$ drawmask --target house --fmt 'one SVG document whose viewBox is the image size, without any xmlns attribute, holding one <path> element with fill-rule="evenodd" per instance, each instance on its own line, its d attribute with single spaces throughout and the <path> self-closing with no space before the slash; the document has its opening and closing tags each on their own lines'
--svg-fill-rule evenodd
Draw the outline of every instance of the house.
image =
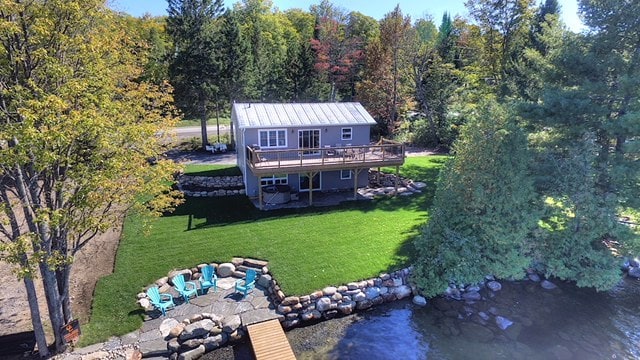
<svg viewBox="0 0 640 360">
<path fill-rule="evenodd" d="M 331 191 L 353 189 L 355 198 L 357 188 L 368 184 L 367 170 L 372 167 L 395 166 L 397 170 L 404 161 L 404 145 L 389 141 L 374 145 L 370 145 L 370 128 L 377 123 L 360 103 L 234 103 L 231 115 L 237 147 L 237 163 L 243 175 L 246 193 L 251 197 L 258 197 L 261 208 L 263 201 L 263 189 L 273 189 L 277 185 L 286 185 L 294 192 L 310 192 L 308 200 L 312 203 L 313 191 Z"/>
</svg>

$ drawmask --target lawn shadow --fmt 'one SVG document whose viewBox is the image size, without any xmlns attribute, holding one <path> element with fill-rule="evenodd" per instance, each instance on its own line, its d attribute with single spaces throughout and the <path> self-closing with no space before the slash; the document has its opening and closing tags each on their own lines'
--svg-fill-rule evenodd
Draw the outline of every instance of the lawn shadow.
<svg viewBox="0 0 640 360">
<path fill-rule="evenodd" d="M 424 217 L 424 222 L 421 222 L 402 233 L 406 235 L 405 239 L 401 242 L 394 255 L 392 263 L 388 267 L 385 272 L 389 273 L 408 266 L 414 262 L 417 256 L 417 249 L 415 246 L 415 240 L 422 235 L 422 230 L 427 219 L 426 214 Z"/>
<path fill-rule="evenodd" d="M 432 203 L 438 175 L 440 170 L 447 159 L 446 157 L 435 157 L 429 161 L 433 165 L 423 166 L 410 164 L 401 167 L 401 176 L 417 181 L 424 182 L 427 186 L 422 189 L 422 193 L 409 196 L 381 197 L 370 201 L 345 201 L 335 206 L 313 206 L 298 208 L 263 211 L 256 208 L 248 197 L 244 195 L 221 197 L 186 197 L 186 201 L 172 213 L 164 216 L 187 216 L 185 231 L 190 231 L 213 227 L 269 220 L 275 218 L 279 219 L 292 217 L 311 216 L 315 214 L 326 214 L 327 212 L 358 211 L 365 213 L 373 211 L 396 211 L 400 209 L 411 211 L 428 211 Z"/>
</svg>

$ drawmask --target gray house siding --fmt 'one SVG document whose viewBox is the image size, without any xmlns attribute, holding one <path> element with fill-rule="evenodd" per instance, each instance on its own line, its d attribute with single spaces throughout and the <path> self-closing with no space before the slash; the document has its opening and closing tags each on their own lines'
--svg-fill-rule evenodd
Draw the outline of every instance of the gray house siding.
<svg viewBox="0 0 640 360">
<path fill-rule="evenodd" d="M 246 146 L 258 145 L 262 150 L 273 149 L 299 149 L 299 131 L 310 130 L 317 130 L 319 135 L 319 148 L 331 146 L 366 145 L 370 144 L 370 126 L 376 123 L 359 103 L 322 103 L 320 104 L 234 104 L 231 115 L 231 119 L 234 123 L 234 134 L 237 141 L 237 164 L 243 174 L 246 192 L 248 196 L 257 197 L 259 193 L 260 180 L 250 170 L 247 158 Z M 341 171 L 324 171 L 320 173 L 321 179 L 321 190 L 326 191 L 353 189 L 354 181 L 353 176 L 348 179 L 341 179 Z M 299 189 L 300 175 L 295 173 L 287 175 L 287 182 L 294 191 L 304 191 L 309 189 Z M 358 187 L 366 186 L 368 181 L 366 171 L 361 171 L 358 177 Z M 262 142 L 260 136 L 262 130 L 264 132 Z M 265 147 L 265 140 L 267 145 L 275 145 Z"/>
<path fill-rule="evenodd" d="M 243 129 L 235 138 L 240 139 L 237 144 L 255 145 L 260 146 L 260 140 L 259 135 L 261 131 L 270 131 L 285 130 L 286 138 L 286 145 L 282 149 L 295 149 L 299 148 L 298 144 L 299 136 L 299 130 L 319 130 L 320 140 L 320 147 L 331 146 L 362 145 L 369 144 L 370 132 L 370 125 L 340 125 L 340 126 L 276 128 L 263 129 L 253 128 Z M 259 182 L 256 176 L 253 175 L 246 162 L 246 146 L 238 146 L 238 165 L 244 175 L 246 187 L 245 190 L 249 196 L 258 196 L 258 190 Z M 341 180 L 340 171 L 327 171 L 322 173 L 320 190 L 324 191 L 353 189 L 353 179 Z M 299 192 L 299 178 L 298 174 L 290 174 L 287 181 L 292 188 Z M 367 186 L 367 181 L 366 176 L 359 175 L 359 182 L 358 186 Z M 351 134 L 351 139 L 343 138 L 343 129 Z M 261 149 L 267 149 L 262 146 Z"/>
</svg>

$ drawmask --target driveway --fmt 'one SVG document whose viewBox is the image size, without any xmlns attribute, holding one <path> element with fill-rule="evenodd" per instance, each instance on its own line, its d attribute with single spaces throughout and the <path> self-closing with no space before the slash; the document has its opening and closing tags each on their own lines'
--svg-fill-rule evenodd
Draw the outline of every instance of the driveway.
<svg viewBox="0 0 640 360">
<path fill-rule="evenodd" d="M 178 138 L 183 139 L 191 138 L 195 137 L 200 138 L 201 136 L 201 126 L 190 126 L 188 127 L 177 127 L 171 130 Z M 210 142 L 214 142 L 217 135 L 217 125 L 207 125 L 207 134 Z M 228 134 L 229 130 L 229 125 L 220 125 L 220 135 Z"/>
</svg>

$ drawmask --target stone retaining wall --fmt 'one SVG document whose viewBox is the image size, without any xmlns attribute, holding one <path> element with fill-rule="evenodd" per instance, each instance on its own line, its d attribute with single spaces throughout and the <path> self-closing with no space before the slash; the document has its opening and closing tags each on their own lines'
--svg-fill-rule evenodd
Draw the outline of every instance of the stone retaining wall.
<svg viewBox="0 0 640 360">
<path fill-rule="evenodd" d="M 390 302 L 411 296 L 416 290 L 407 282 L 412 271 L 411 267 L 388 274 L 384 273 L 377 277 L 339 286 L 330 286 L 303 296 L 286 296 L 270 273 L 266 261 L 252 259 L 235 258 L 229 263 L 210 263 L 215 267 L 218 278 L 233 277 L 244 278 L 248 269 L 252 268 L 259 274 L 257 285 L 267 290 L 269 299 L 276 309 L 277 313 L 283 315 L 280 320 L 284 328 L 289 329 L 309 321 L 329 320 L 337 316 L 347 315 L 357 310 L 363 310 L 379 304 Z M 168 356 L 173 359 L 196 359 L 208 352 L 246 337 L 246 329 L 242 328 L 241 316 L 235 315 L 223 316 L 219 314 L 203 313 L 186 318 L 181 323 L 172 318 L 165 319 L 160 326 L 161 337 L 167 342 L 166 353 L 161 354 L 142 352 L 147 356 Z M 171 271 L 165 276 L 146 287 L 158 286 L 161 292 L 178 296 L 173 287 L 172 279 L 176 276 L 183 276 L 187 280 L 198 280 L 202 275 L 200 270 L 208 264 L 200 264 L 193 268 Z M 144 291 L 138 294 L 138 302 L 146 311 L 152 311 L 153 307 Z"/>
<path fill-rule="evenodd" d="M 245 191 L 242 176 L 220 176 L 216 177 L 200 176 L 180 175 L 177 180 L 179 190 L 183 192 L 186 196 L 201 197 L 212 197 L 238 195 L 244 195 Z"/>
<path fill-rule="evenodd" d="M 270 274 L 265 274 L 260 277 L 257 284 L 267 287 L 272 301 L 277 307 L 277 312 L 284 315 L 285 319 L 281 324 L 287 329 L 300 325 L 305 322 L 331 319 L 339 315 L 347 315 L 356 310 L 364 310 L 376 305 L 402 299 L 410 296 L 415 292 L 415 288 L 410 285 L 408 280 L 411 273 L 411 267 L 388 274 L 384 273 L 377 277 L 369 279 L 338 286 L 330 286 L 303 296 L 286 296 L 279 287 L 276 280 L 271 278 Z"/>
</svg>

